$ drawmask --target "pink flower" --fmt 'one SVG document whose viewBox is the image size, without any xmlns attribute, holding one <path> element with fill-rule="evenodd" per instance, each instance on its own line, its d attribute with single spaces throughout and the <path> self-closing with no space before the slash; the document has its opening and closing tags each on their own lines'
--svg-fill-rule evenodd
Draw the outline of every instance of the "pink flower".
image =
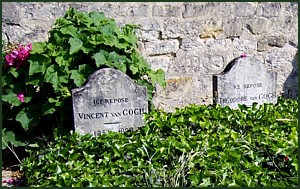
<svg viewBox="0 0 300 189">
<path fill-rule="evenodd" d="M 29 52 L 24 48 L 22 48 L 21 50 L 20 48 L 18 55 L 18 59 L 22 60 L 20 61 L 25 61 L 29 56 Z"/>
<path fill-rule="evenodd" d="M 3 180 L 2 183 L 9 183 L 10 184 L 14 182 L 14 179 L 10 178 L 11 179 Z"/>
<path fill-rule="evenodd" d="M 32 48 L 32 44 L 28 44 L 28 45 L 24 47 L 21 45 L 19 45 L 18 49 L 11 52 L 12 53 L 5 56 L 6 62 L 7 65 L 10 66 L 16 67 L 18 69 L 22 66 L 24 65 L 30 54 L 29 52 Z"/>
<path fill-rule="evenodd" d="M 17 94 L 18 101 L 19 99 L 22 103 L 23 102 L 25 101 L 25 97 L 23 93 L 21 92 Z"/>
<path fill-rule="evenodd" d="M 31 49 L 32 51 L 32 44 L 28 44 L 25 48 L 25 50 L 29 52 Z"/>
<path fill-rule="evenodd" d="M 248 56 L 246 54 L 242 54 L 240 57 L 242 58 L 246 58 Z"/>
<path fill-rule="evenodd" d="M 17 58 L 18 54 L 19 54 L 17 50 L 13 50 L 15 51 L 12 51 L 11 55 L 13 59 L 14 57 L 14 59 Z"/>
<path fill-rule="evenodd" d="M 14 60 L 14 58 L 10 55 L 12 54 L 9 54 L 5 56 L 7 66 L 8 65 L 9 66 L 13 66 Z"/>
</svg>

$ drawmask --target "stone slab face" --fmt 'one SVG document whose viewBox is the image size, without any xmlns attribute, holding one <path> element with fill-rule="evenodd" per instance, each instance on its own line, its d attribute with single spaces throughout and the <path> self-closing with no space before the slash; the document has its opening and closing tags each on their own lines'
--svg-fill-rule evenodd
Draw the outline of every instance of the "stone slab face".
<svg viewBox="0 0 300 189">
<path fill-rule="evenodd" d="M 217 75 L 213 75 L 213 87 L 215 103 L 219 103 L 222 107 L 227 106 L 235 109 L 238 108 L 238 104 L 244 104 L 247 106 L 251 106 L 255 101 L 259 104 L 267 103 L 271 103 L 275 104 L 277 101 L 276 86 L 277 88 L 277 73 L 267 70 L 267 66 L 253 57 L 246 57 L 237 59 L 231 68 L 227 72 Z"/>
<path fill-rule="evenodd" d="M 147 90 L 145 86 L 136 85 L 128 76 L 121 71 L 109 68 L 105 68 L 96 71 L 89 77 L 87 82 L 84 86 L 72 90 L 73 112 L 74 117 L 75 131 L 81 134 L 91 133 L 94 136 L 100 135 L 109 131 L 123 132 L 128 131 L 133 131 L 140 127 L 144 126 L 143 114 L 148 112 Z"/>
</svg>

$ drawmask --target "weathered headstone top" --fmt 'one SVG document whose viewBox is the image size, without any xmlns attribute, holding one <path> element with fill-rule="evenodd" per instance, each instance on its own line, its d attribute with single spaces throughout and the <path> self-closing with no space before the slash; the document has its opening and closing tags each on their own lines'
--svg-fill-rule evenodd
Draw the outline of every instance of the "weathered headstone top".
<svg viewBox="0 0 300 189">
<path fill-rule="evenodd" d="M 123 132 L 128 130 L 132 131 L 140 127 L 144 126 L 143 114 L 148 112 L 147 90 L 145 86 L 136 85 L 127 75 L 118 70 L 109 68 L 105 68 L 96 71 L 89 77 L 87 82 L 83 87 L 77 88 L 72 90 L 73 111 L 75 127 L 75 131 L 83 134 L 90 133 L 96 136 L 111 131 Z"/>
<path fill-rule="evenodd" d="M 277 101 L 276 89 L 277 77 L 277 73 L 268 70 L 265 64 L 262 63 L 258 60 L 253 57 L 245 57 L 239 58 L 232 62 L 225 68 L 223 73 L 218 75 L 213 76 L 213 83 L 215 104 L 216 103 L 220 104 L 222 107 L 227 106 L 234 108 L 238 108 L 238 104 L 244 104 L 247 106 L 251 106 L 255 101 L 259 104 L 268 103 L 276 103 Z"/>
</svg>

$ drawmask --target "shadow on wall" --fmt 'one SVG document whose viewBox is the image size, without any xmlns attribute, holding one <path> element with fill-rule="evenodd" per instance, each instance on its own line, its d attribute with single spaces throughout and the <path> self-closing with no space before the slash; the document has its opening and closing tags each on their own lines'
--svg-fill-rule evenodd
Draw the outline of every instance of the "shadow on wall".
<svg viewBox="0 0 300 189">
<path fill-rule="evenodd" d="M 297 99 L 298 97 L 298 50 L 294 57 L 292 61 L 293 69 L 292 71 L 285 82 L 284 83 L 283 88 L 284 92 L 283 96 L 286 98 Z"/>
</svg>

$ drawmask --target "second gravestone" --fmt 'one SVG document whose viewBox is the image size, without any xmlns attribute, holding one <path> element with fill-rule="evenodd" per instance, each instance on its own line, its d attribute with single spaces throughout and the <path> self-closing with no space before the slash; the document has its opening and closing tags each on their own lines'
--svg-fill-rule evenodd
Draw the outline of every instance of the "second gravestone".
<svg viewBox="0 0 300 189">
<path fill-rule="evenodd" d="M 252 57 L 248 57 L 246 58 L 239 58 L 234 61 L 227 66 L 222 74 L 213 76 L 213 88 L 215 104 L 216 103 L 220 104 L 222 107 L 227 106 L 234 108 L 238 108 L 238 104 L 244 104 L 250 107 L 255 101 L 259 104 L 267 103 L 271 103 L 275 104 L 277 101 L 276 89 L 277 83 L 277 73 L 267 70 L 264 64 Z"/>
<path fill-rule="evenodd" d="M 144 126 L 143 114 L 148 112 L 147 87 L 136 85 L 127 75 L 117 70 L 109 68 L 104 68 L 93 73 L 88 79 L 87 83 L 83 87 L 72 90 L 73 110 L 75 130 L 81 134 L 90 133 L 95 136 L 111 131 L 123 132 L 128 131 L 133 131 L 140 127 Z"/>
</svg>

